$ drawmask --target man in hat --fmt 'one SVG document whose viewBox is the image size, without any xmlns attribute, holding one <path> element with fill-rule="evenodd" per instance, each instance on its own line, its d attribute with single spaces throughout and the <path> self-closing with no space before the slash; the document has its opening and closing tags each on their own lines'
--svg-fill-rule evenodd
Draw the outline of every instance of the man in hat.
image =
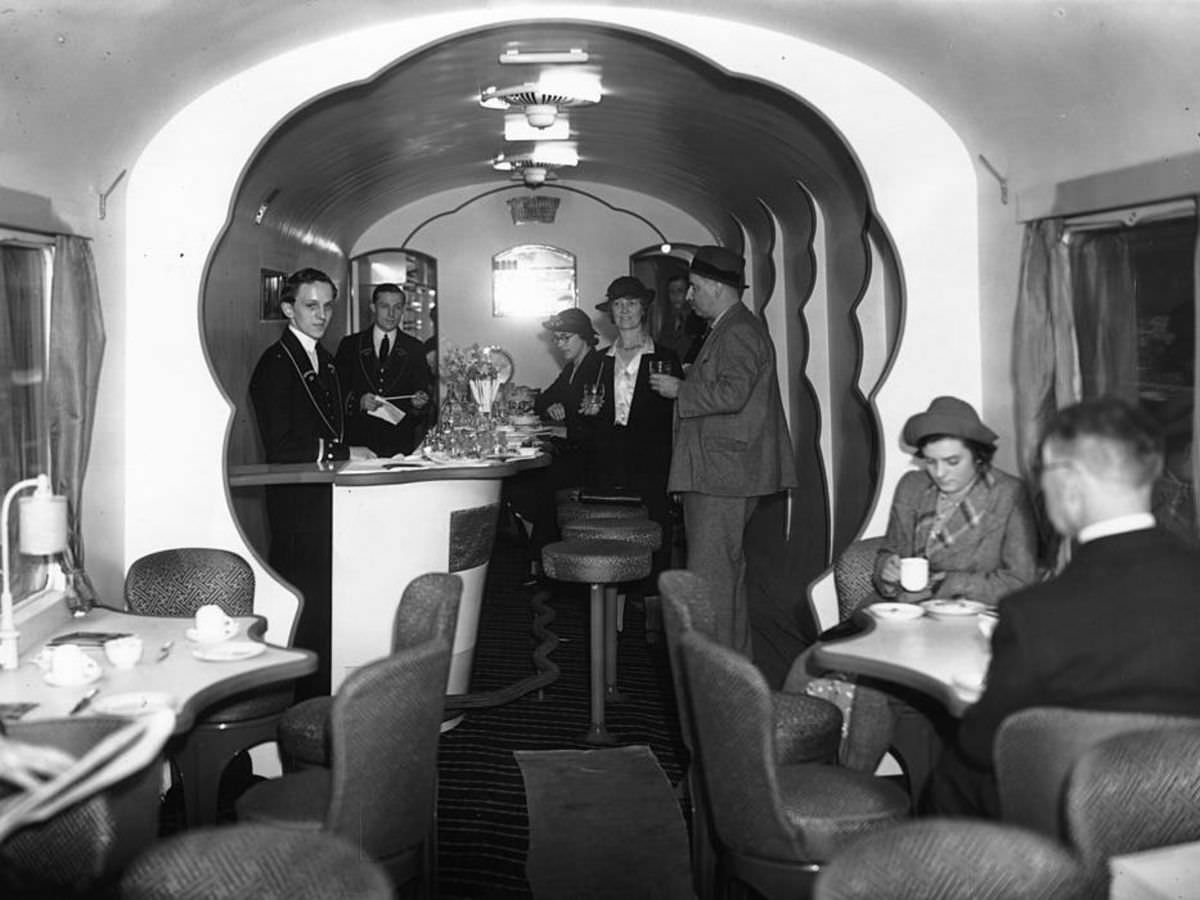
<svg viewBox="0 0 1200 900">
<path fill-rule="evenodd" d="M 1139 409 L 1115 398 L 1103 398 L 1062 409 L 1050 423 L 1039 449 L 1039 476 L 1049 518 L 1058 532 L 1076 543 L 1071 561 L 1056 578 L 1007 595 L 1000 604 L 984 692 L 959 723 L 957 744 L 942 757 L 925 798 L 925 810 L 941 814 L 999 816 L 991 747 L 1003 719 L 1023 708 L 1043 706 L 1195 716 L 1200 708 L 1200 616 L 1196 615 L 1195 586 L 1200 583 L 1200 555 L 1157 524 L 1150 510 L 1152 487 L 1163 466 L 1162 438 L 1154 421 Z"/>
<path fill-rule="evenodd" d="M 675 435 L 668 489 L 682 494 L 689 569 L 705 578 L 711 587 L 717 615 L 717 636 L 721 642 L 750 657 L 751 643 L 747 603 L 744 533 L 760 498 L 796 486 L 797 480 L 791 443 L 779 393 L 774 346 L 762 321 L 741 300 L 744 284 L 744 259 L 738 254 L 715 245 L 697 248 L 689 272 L 689 300 L 698 315 L 710 322 L 710 333 L 684 380 L 664 374 L 651 375 L 651 387 L 663 396 L 675 398 Z"/>
</svg>

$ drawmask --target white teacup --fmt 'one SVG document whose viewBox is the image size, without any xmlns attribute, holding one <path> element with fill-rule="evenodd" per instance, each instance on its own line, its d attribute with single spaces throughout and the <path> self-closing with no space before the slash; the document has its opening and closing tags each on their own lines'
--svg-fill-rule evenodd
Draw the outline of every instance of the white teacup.
<svg viewBox="0 0 1200 900">
<path fill-rule="evenodd" d="M 220 606 L 213 604 L 208 604 L 198 608 L 195 614 L 195 630 L 197 638 L 202 641 L 215 641 L 223 639 L 228 636 L 233 626 L 233 619 L 224 613 Z"/>
<path fill-rule="evenodd" d="M 110 663 L 118 668 L 131 668 L 141 660 L 143 653 L 143 639 L 135 635 L 105 641 L 104 646 L 105 654 Z"/>
<path fill-rule="evenodd" d="M 900 584 L 907 591 L 914 592 L 923 590 L 928 586 L 929 578 L 929 564 L 927 559 L 922 557 L 903 557 L 900 561 Z"/>
<path fill-rule="evenodd" d="M 77 645 L 68 643 L 52 648 L 49 664 L 49 671 L 51 676 L 58 681 L 66 683 L 78 681 L 82 679 L 86 673 L 88 660 L 82 649 Z"/>
</svg>

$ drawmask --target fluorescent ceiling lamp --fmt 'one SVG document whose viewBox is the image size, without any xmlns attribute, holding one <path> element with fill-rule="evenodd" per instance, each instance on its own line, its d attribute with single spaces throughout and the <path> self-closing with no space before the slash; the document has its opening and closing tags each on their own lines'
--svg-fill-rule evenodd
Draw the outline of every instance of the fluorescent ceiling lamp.
<svg viewBox="0 0 1200 900">
<path fill-rule="evenodd" d="M 568 140 L 570 136 L 570 123 L 565 114 L 560 112 L 555 123 L 545 128 L 536 128 L 530 125 L 525 115 L 519 114 L 509 114 L 505 116 L 504 129 L 504 141 L 557 141 Z"/>
<path fill-rule="evenodd" d="M 568 50 L 529 50 L 523 51 L 516 48 L 510 48 L 501 53 L 498 58 L 499 64 L 549 64 L 582 63 L 587 62 L 589 58 L 588 53 L 580 48 L 572 48 Z"/>
<path fill-rule="evenodd" d="M 529 156 L 537 163 L 544 163 L 556 166 L 578 166 L 579 157 L 576 145 L 572 142 L 550 142 L 545 144 L 539 143 L 535 145 Z"/>
<path fill-rule="evenodd" d="M 542 74 L 537 83 L 537 87 L 542 93 L 573 98 L 578 103 L 598 103 L 602 99 L 603 92 L 599 73 L 569 69 L 564 70 L 556 69 Z"/>
</svg>

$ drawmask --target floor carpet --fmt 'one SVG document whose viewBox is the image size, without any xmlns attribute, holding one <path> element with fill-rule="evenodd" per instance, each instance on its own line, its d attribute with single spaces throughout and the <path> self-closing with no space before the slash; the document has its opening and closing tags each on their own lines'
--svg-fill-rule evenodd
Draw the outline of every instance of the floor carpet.
<svg viewBox="0 0 1200 900">
<path fill-rule="evenodd" d="M 468 711 L 460 725 L 443 735 L 439 752 L 439 895 L 448 900 L 526 900 L 532 896 L 525 872 L 530 828 L 522 776 L 514 752 L 587 748 L 581 740 L 589 721 L 587 589 L 579 585 L 552 585 L 547 603 L 555 617 L 548 626 L 561 640 L 551 657 L 560 668 L 560 678 L 540 694 L 532 693 L 501 707 Z M 609 705 L 606 723 L 621 745 L 646 745 L 671 783 L 680 781 L 684 761 L 665 645 L 646 644 L 641 613 L 630 608 L 620 639 L 617 676 L 627 702 Z M 521 584 L 529 563 L 518 543 L 500 536 L 489 569 L 472 673 L 472 692 L 496 691 L 532 673 L 531 590 Z"/>
<path fill-rule="evenodd" d="M 636 898 L 683 900 L 693 897 L 690 880 L 687 830 L 672 786 L 646 746 L 630 746 L 592 750 L 519 751 L 515 754 L 523 776 L 531 829 L 526 869 L 534 900 L 632 900 Z"/>
</svg>

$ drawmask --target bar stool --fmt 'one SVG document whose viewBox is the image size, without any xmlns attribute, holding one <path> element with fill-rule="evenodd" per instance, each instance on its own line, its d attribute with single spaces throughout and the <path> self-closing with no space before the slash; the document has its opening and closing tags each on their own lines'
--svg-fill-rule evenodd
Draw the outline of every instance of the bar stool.
<svg viewBox="0 0 1200 900">
<path fill-rule="evenodd" d="M 583 740 L 592 745 L 612 745 L 615 741 L 605 726 L 606 673 L 610 644 L 613 674 L 615 681 L 616 615 L 616 584 L 645 578 L 651 572 L 651 551 L 647 548 L 627 541 L 611 540 L 574 540 L 551 543 L 542 550 L 543 571 L 548 577 L 561 581 L 589 584 L 590 593 L 590 672 L 591 724 Z"/>
<path fill-rule="evenodd" d="M 557 522 L 560 529 L 571 522 L 597 520 L 643 520 L 649 518 L 645 505 L 635 505 L 611 503 L 586 503 L 575 500 L 567 500 L 557 503 L 556 508 Z"/>
<path fill-rule="evenodd" d="M 561 529 L 564 541 L 581 540 L 614 540 L 636 545 L 653 553 L 661 547 L 661 526 L 651 520 L 613 519 L 592 519 L 568 523 Z M 611 588 L 617 595 L 614 630 L 609 633 L 606 642 L 606 697 L 609 702 L 622 702 L 626 699 L 617 688 L 617 668 L 616 664 L 617 646 L 616 633 L 621 631 L 625 598 L 623 593 Z"/>
</svg>

